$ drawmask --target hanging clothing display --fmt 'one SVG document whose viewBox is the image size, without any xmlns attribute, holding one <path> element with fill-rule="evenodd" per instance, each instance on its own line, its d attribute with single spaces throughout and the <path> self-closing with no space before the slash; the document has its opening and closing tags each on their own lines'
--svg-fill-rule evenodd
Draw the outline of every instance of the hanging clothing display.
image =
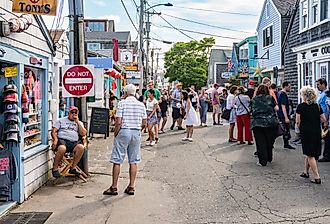
<svg viewBox="0 0 330 224">
<path fill-rule="evenodd" d="M 7 149 L 0 149 L 0 200 L 4 201 L 8 201 L 11 200 L 11 186 L 17 179 L 17 169 L 16 160 L 12 152 Z"/>
</svg>

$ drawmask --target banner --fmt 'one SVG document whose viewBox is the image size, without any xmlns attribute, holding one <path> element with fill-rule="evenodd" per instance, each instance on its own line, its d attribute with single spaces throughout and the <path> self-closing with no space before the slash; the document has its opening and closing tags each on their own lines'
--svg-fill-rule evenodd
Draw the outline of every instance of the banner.
<svg viewBox="0 0 330 224">
<path fill-rule="evenodd" d="M 56 16 L 57 8 L 57 0 L 13 0 L 12 9 L 12 11 L 16 13 L 31 14 L 35 14 L 52 16 Z"/>
</svg>

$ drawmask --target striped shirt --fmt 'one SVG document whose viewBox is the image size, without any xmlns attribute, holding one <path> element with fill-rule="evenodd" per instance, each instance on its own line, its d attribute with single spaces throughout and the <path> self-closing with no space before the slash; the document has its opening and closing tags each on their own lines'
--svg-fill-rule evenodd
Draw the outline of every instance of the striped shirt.
<svg viewBox="0 0 330 224">
<path fill-rule="evenodd" d="M 126 98 L 126 99 L 119 102 L 117 108 L 116 117 L 118 117 L 122 118 L 122 123 L 121 128 L 134 129 L 141 129 L 143 119 L 147 119 L 146 109 L 143 103 L 139 102 L 134 96 L 130 96 Z"/>
</svg>

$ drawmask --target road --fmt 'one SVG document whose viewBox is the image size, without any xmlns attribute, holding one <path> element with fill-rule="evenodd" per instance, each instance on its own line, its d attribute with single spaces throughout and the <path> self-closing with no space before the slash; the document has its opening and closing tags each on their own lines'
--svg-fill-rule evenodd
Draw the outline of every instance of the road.
<svg viewBox="0 0 330 224">
<path fill-rule="evenodd" d="M 127 183 L 127 165 L 123 167 L 119 188 L 120 192 L 119 196 L 111 197 L 103 196 L 102 191 L 107 188 L 110 183 L 111 166 L 108 162 L 111 146 L 111 138 L 106 141 L 102 140 L 93 140 L 90 151 L 90 169 L 93 173 L 89 182 L 84 184 L 79 181 L 68 182 L 55 186 L 49 184 L 35 193 L 33 197 L 14 211 L 50 211 L 54 213 L 46 223 L 144 223 L 186 223 L 190 224 L 213 223 L 330 223 L 330 163 L 319 164 L 322 181 L 322 185 L 314 185 L 307 180 L 299 177 L 303 167 L 303 158 L 300 147 L 295 150 L 283 150 L 282 145 L 282 140 L 278 139 L 275 145 L 273 162 L 266 167 L 256 166 L 257 159 L 253 156 L 255 146 L 240 145 L 227 143 L 227 132 L 228 126 L 210 126 L 203 128 L 195 128 L 194 143 L 182 142 L 183 132 L 169 131 L 161 135 L 159 144 L 154 147 L 145 146 L 144 141 L 142 150 L 143 162 L 139 167 L 139 171 L 135 197 L 127 196 L 122 193 Z"/>
</svg>

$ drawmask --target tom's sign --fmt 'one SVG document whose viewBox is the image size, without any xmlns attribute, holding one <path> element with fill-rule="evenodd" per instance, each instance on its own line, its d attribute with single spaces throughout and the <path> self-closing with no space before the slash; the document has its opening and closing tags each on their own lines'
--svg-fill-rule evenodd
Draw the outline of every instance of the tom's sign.
<svg viewBox="0 0 330 224">
<path fill-rule="evenodd" d="M 57 6 L 57 0 L 13 0 L 12 11 L 17 13 L 32 14 L 38 14 L 43 15 L 56 16 Z"/>
</svg>

